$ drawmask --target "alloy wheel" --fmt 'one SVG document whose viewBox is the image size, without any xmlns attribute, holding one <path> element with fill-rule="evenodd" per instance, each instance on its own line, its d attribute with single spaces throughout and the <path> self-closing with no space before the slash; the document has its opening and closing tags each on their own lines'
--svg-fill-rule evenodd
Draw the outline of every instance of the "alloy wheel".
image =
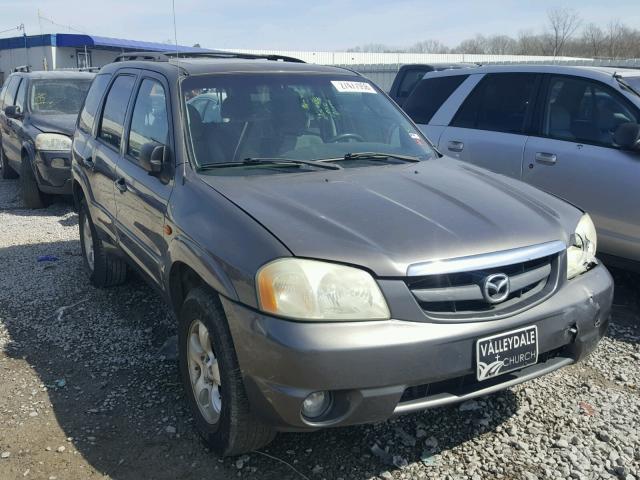
<svg viewBox="0 0 640 480">
<path fill-rule="evenodd" d="M 196 319 L 192 323 L 189 330 L 187 350 L 189 373 L 193 393 L 200 412 L 205 421 L 210 424 L 215 424 L 219 420 L 222 405 L 220 372 L 217 359 L 214 354 L 208 329 L 202 321 Z"/>
</svg>

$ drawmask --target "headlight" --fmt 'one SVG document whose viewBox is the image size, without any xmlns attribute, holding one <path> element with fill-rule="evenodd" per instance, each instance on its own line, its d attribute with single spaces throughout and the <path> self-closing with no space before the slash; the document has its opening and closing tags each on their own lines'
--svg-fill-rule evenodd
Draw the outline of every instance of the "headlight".
<svg viewBox="0 0 640 480">
<path fill-rule="evenodd" d="M 596 259 L 597 239 L 595 227 L 589 215 L 584 213 L 577 226 L 573 238 L 573 245 L 567 248 L 567 278 L 570 279 L 587 271 L 590 266 L 596 263 Z"/>
<path fill-rule="evenodd" d="M 370 274 L 360 269 L 325 262 L 302 259 L 287 258 L 274 261 L 262 267 L 256 275 L 259 304 L 263 311 L 285 317 L 303 320 L 381 320 L 390 318 L 388 306 L 377 284 Z"/>
<path fill-rule="evenodd" d="M 71 151 L 72 142 L 70 138 L 64 135 L 48 133 L 44 133 L 36 136 L 35 145 L 37 150 L 46 151 Z"/>
</svg>

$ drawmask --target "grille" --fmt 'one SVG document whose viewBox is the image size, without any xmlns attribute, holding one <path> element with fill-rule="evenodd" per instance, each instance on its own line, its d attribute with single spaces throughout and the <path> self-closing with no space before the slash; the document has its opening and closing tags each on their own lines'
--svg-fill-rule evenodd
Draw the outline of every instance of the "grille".
<svg viewBox="0 0 640 480">
<path fill-rule="evenodd" d="M 508 315 L 537 303 L 553 293 L 557 285 L 559 266 L 559 254 L 554 254 L 542 258 L 498 267 L 465 272 L 440 274 L 407 278 L 407 285 L 427 316 L 434 318 L 451 319 L 462 318 L 466 319 L 477 317 L 494 318 Z M 482 292 L 483 281 L 489 276 L 498 273 L 506 274 L 509 278 L 511 287 L 509 296 L 501 303 L 491 303 L 484 299 Z"/>
<path fill-rule="evenodd" d="M 476 390 L 504 383 L 516 378 L 513 373 L 509 373 L 483 381 L 478 381 L 475 373 L 466 375 L 429 384 L 411 386 L 405 389 L 401 398 L 400 403 L 410 402 L 415 400 L 432 398 L 442 394 L 463 395 Z M 539 353 L 537 364 L 543 364 L 552 359 L 560 356 L 564 356 L 565 347 L 561 347 L 545 353 Z"/>
</svg>

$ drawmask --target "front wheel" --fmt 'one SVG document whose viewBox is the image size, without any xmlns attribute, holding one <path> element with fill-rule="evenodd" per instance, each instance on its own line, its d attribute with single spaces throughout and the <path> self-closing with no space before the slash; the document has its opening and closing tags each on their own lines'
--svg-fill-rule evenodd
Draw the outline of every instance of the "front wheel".
<svg viewBox="0 0 640 480">
<path fill-rule="evenodd" d="M 217 453 L 224 456 L 237 455 L 248 452 L 268 444 L 275 437 L 275 431 L 255 418 L 251 413 L 233 343 L 224 312 L 215 293 L 205 287 L 196 287 L 189 292 L 180 312 L 179 319 L 179 360 L 181 377 L 191 411 L 194 417 L 196 428 L 207 444 Z"/>
<path fill-rule="evenodd" d="M 20 191 L 25 206 L 30 209 L 40 209 L 46 207 L 49 203 L 49 197 L 44 193 L 40 191 L 35 175 L 33 171 L 32 164 L 28 157 L 24 157 L 21 162 L 20 177 Z"/>
</svg>

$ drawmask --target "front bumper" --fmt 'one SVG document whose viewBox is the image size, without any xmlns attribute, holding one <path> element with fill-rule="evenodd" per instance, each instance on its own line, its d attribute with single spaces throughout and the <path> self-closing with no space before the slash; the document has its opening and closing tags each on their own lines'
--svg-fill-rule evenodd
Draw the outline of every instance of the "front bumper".
<svg viewBox="0 0 640 480">
<path fill-rule="evenodd" d="M 37 151 L 35 157 L 35 163 L 38 176 L 40 190 L 46 193 L 70 195 L 72 193 L 71 170 L 71 156 L 70 152 L 58 151 Z"/>
<path fill-rule="evenodd" d="M 542 375 L 580 360 L 594 350 L 607 329 L 613 294 L 613 282 L 607 270 L 600 265 L 592 270 L 564 284 L 546 301 L 514 316 L 503 319 L 463 323 L 430 323 L 399 320 L 334 323 L 294 322 L 271 317 L 223 298 L 223 304 L 228 320 L 252 409 L 264 421 L 281 430 L 294 431 L 381 421 L 395 415 L 453 403 L 493 392 Z M 537 365 L 481 382 L 475 381 L 475 342 L 479 338 L 528 325 L 537 325 L 540 358 Z M 334 405 L 318 421 L 310 422 L 301 415 L 301 404 L 308 394 L 322 390 L 332 391 Z"/>
</svg>

